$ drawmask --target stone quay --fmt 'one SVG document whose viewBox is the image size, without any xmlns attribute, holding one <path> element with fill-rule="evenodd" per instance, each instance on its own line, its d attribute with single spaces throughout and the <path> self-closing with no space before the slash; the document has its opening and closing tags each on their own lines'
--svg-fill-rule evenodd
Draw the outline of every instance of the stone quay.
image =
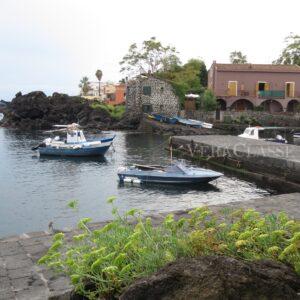
<svg viewBox="0 0 300 300">
<path fill-rule="evenodd" d="M 247 171 L 255 175 L 260 175 L 264 180 L 272 182 L 276 190 L 276 183 L 280 191 L 280 185 L 284 184 L 290 189 L 285 192 L 300 191 L 300 147 L 295 145 L 286 144 L 250 139 L 227 135 L 191 135 L 189 136 L 175 136 L 171 138 L 172 149 L 179 152 L 183 153 L 186 157 L 197 160 L 198 159 L 214 163 L 223 167 L 227 167 L 240 173 Z"/>
</svg>

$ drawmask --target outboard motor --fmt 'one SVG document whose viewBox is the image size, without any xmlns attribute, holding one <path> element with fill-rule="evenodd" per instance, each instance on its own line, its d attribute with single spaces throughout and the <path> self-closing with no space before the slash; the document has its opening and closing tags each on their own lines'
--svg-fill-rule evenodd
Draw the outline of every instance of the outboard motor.
<svg viewBox="0 0 300 300">
<path fill-rule="evenodd" d="M 51 143 L 52 139 L 51 138 L 47 138 L 43 140 L 43 142 L 34 147 L 30 148 L 34 151 L 39 149 L 38 148 L 42 147 L 46 147 L 46 145 Z"/>
</svg>

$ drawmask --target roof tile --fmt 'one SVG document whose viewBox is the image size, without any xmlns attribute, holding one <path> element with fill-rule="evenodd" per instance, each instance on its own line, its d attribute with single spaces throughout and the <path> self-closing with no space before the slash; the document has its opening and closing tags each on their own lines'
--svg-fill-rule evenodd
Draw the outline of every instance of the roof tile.
<svg viewBox="0 0 300 300">
<path fill-rule="evenodd" d="M 252 72 L 250 71 L 257 72 L 291 72 L 300 73 L 300 66 L 296 65 L 288 65 L 258 64 L 221 64 L 217 63 L 215 65 L 218 71 L 234 71 Z"/>
</svg>

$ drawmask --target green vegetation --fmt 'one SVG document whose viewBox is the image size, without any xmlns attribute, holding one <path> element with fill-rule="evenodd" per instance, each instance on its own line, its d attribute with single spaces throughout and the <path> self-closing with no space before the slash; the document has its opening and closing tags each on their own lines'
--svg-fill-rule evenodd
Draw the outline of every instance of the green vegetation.
<svg viewBox="0 0 300 300">
<path fill-rule="evenodd" d="M 202 97 L 202 106 L 205 111 L 215 111 L 217 108 L 217 102 L 216 98 L 211 90 L 207 89 L 204 93 Z"/>
<path fill-rule="evenodd" d="M 113 206 L 114 220 L 100 229 L 90 230 L 87 225 L 92 219 L 84 218 L 77 225 L 83 232 L 73 237 L 73 244 L 66 242 L 63 232 L 56 234 L 53 238 L 53 243 L 48 252 L 39 262 L 69 275 L 77 293 L 84 295 L 91 299 L 97 299 L 101 298 L 110 299 L 119 295 L 123 289 L 136 279 L 153 273 L 166 264 L 181 257 L 192 257 L 213 254 L 230 256 L 248 260 L 267 259 L 277 260 L 292 265 L 300 275 L 300 223 L 290 219 L 283 213 L 263 216 L 254 210 L 239 210 L 231 213 L 227 209 L 220 218 L 205 207 L 195 209 L 189 212 L 189 217 L 175 220 L 173 214 L 168 214 L 160 225 L 153 226 L 151 218 L 143 218 L 141 212 L 134 209 L 127 211 L 122 217 L 114 205 L 115 196 L 107 199 Z"/>
<path fill-rule="evenodd" d="M 157 41 L 155 37 L 152 37 L 148 40 L 143 41 L 142 46 L 138 47 L 136 43 L 130 45 L 128 52 L 123 58 L 120 63 L 121 67 L 121 72 L 124 72 L 131 76 L 134 75 L 151 72 L 152 74 L 158 71 L 166 71 L 171 70 L 175 67 L 180 64 L 175 47 L 169 46 L 164 46 L 161 42 Z"/>
<path fill-rule="evenodd" d="M 258 126 L 262 125 L 260 123 L 255 117 L 247 115 L 241 114 L 241 115 L 235 118 L 234 118 L 230 116 L 225 116 L 223 122 L 223 123 L 227 124 L 231 124 L 246 125 Z M 258 109 L 257 111 L 259 111 Z"/>
<path fill-rule="evenodd" d="M 207 84 L 207 70 L 204 62 L 200 60 L 196 59 L 190 59 L 187 63 L 182 66 L 177 66 L 171 70 L 167 71 L 160 71 L 155 74 L 158 78 L 168 81 L 173 87 L 175 93 L 179 98 L 182 105 L 184 104 L 185 94 L 190 93 L 202 94 L 204 91 Z"/>
<path fill-rule="evenodd" d="M 90 82 L 89 83 L 89 78 L 86 76 L 84 76 L 80 81 L 79 88 L 80 86 L 81 91 L 81 95 L 86 96 L 91 89 Z"/>
<path fill-rule="evenodd" d="M 286 37 L 285 41 L 286 43 L 286 47 L 285 47 L 277 60 L 273 61 L 273 65 L 274 64 L 297 65 L 300 66 L 300 36 L 292 33 L 290 35 Z"/>
<path fill-rule="evenodd" d="M 120 120 L 123 116 L 125 112 L 125 105 L 121 105 L 115 106 L 101 103 L 97 102 L 94 102 L 89 105 L 94 109 L 99 110 L 104 110 L 109 113 L 110 116 L 115 119 Z"/>
<path fill-rule="evenodd" d="M 237 124 L 248 125 L 259 126 L 260 124 L 256 118 L 251 116 L 245 115 L 241 114 L 243 115 L 241 115 L 233 120 L 233 123 Z"/>
<path fill-rule="evenodd" d="M 124 72 L 131 76 L 149 72 L 159 78 L 168 81 L 173 87 L 175 94 L 179 97 L 182 107 L 185 99 L 185 94 L 192 93 L 202 94 L 207 86 L 207 77 L 208 73 L 204 61 L 197 59 L 190 59 L 186 64 L 182 65 L 177 55 L 178 53 L 174 47 L 169 46 L 165 46 L 154 37 L 143 42 L 142 47 L 138 47 L 136 44 L 132 44 L 129 48 L 128 53 L 123 58 L 120 64 L 122 67 L 121 72 Z"/>
<path fill-rule="evenodd" d="M 242 54 L 242 52 L 240 51 L 234 51 L 230 53 L 230 62 L 233 64 L 246 64 L 247 62 L 247 56 Z"/>
</svg>

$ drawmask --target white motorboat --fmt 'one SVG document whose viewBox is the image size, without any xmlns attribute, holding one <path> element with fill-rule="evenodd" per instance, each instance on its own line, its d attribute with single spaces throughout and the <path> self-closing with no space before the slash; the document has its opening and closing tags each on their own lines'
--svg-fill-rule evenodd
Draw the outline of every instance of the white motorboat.
<svg viewBox="0 0 300 300">
<path fill-rule="evenodd" d="M 84 135 L 82 130 L 79 129 L 79 125 L 75 123 L 68 125 L 56 125 L 53 127 L 62 128 L 57 131 L 64 131 L 68 134 L 66 139 L 62 139 L 58 136 L 52 138 L 48 138 L 38 145 L 31 150 L 37 150 L 40 155 L 67 156 L 100 156 L 105 154 L 111 145 L 113 141 L 115 136 L 107 137 L 102 138 L 97 140 L 87 141 Z"/>
<path fill-rule="evenodd" d="M 239 137 L 257 140 L 261 140 L 274 142 L 279 143 L 287 143 L 287 141 L 282 135 L 278 133 L 278 130 L 283 129 L 285 128 L 277 127 L 265 127 L 257 126 L 255 127 L 250 127 L 246 128 L 242 135 L 241 133 Z"/>
</svg>

